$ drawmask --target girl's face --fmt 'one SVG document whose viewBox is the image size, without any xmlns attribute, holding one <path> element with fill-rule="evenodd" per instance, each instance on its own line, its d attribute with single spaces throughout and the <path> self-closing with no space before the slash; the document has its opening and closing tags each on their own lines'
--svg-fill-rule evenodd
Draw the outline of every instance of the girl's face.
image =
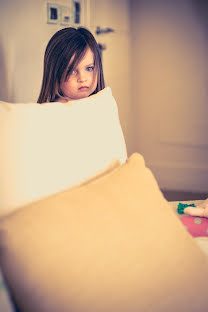
<svg viewBox="0 0 208 312">
<path fill-rule="evenodd" d="M 84 98 L 87 97 L 94 92 L 97 86 L 97 73 L 94 64 L 94 56 L 90 48 L 87 48 L 86 52 L 81 60 L 77 66 L 69 76 L 66 81 L 62 82 L 61 85 L 61 89 L 64 95 L 64 97 L 63 102 L 67 101 Z"/>
</svg>

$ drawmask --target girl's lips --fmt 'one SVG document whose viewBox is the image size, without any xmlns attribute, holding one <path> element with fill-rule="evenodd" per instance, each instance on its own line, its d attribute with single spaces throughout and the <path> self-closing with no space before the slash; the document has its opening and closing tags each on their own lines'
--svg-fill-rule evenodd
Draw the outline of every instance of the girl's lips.
<svg viewBox="0 0 208 312">
<path fill-rule="evenodd" d="M 79 90 L 84 91 L 84 90 L 88 90 L 90 88 L 86 86 L 83 86 L 79 88 Z"/>
</svg>

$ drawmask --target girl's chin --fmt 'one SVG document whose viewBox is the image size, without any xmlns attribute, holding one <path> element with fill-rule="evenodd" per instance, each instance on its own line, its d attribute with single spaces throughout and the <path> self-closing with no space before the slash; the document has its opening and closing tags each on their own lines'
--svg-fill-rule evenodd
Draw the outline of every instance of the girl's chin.
<svg viewBox="0 0 208 312">
<path fill-rule="evenodd" d="M 66 103 L 67 102 L 81 99 L 89 97 L 94 91 L 90 92 L 89 91 L 87 92 L 82 92 L 76 95 L 69 97 L 63 97 L 58 99 L 57 101 L 62 103 Z"/>
</svg>

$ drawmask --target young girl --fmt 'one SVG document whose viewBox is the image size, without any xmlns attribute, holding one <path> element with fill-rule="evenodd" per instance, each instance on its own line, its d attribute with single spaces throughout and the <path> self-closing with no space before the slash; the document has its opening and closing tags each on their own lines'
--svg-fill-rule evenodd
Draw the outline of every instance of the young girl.
<svg viewBox="0 0 208 312">
<path fill-rule="evenodd" d="M 84 98 L 96 93 L 105 88 L 100 50 L 96 41 L 91 32 L 84 28 L 79 28 L 77 29 L 70 27 L 59 30 L 53 35 L 46 48 L 44 59 L 44 68 L 42 84 L 40 94 L 37 103 L 54 102 L 67 102 L 71 100 Z"/>
</svg>

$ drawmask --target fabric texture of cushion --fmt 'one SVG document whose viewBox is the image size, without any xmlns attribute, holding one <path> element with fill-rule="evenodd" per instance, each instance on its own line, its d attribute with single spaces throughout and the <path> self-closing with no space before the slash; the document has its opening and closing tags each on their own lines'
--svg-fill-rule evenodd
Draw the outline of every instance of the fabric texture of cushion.
<svg viewBox="0 0 208 312">
<path fill-rule="evenodd" d="M 16 104 L 0 102 L 0 182 L 0 215 L 5 214 L 15 209 L 33 201 L 63 190 L 75 185 L 105 169 L 116 157 L 123 164 L 127 158 L 125 142 L 120 124 L 116 102 L 109 87 L 108 87 L 96 94 L 84 99 L 72 101 L 67 103 L 51 103 L 39 104 L 35 103 L 21 104 Z"/>
<path fill-rule="evenodd" d="M 207 312 L 208 266 L 207 258 L 183 226 L 163 196 L 152 173 L 145 165 L 143 157 L 138 154 L 133 154 L 126 163 L 94 180 L 81 186 L 61 192 L 25 206 L 12 214 L 0 220 L 0 262 L 5 278 L 18 305 L 22 311 L 35 312 L 69 312 L 134 312 L 138 311 L 153 312 L 173 312 L 177 311 L 190 312 Z"/>
</svg>

